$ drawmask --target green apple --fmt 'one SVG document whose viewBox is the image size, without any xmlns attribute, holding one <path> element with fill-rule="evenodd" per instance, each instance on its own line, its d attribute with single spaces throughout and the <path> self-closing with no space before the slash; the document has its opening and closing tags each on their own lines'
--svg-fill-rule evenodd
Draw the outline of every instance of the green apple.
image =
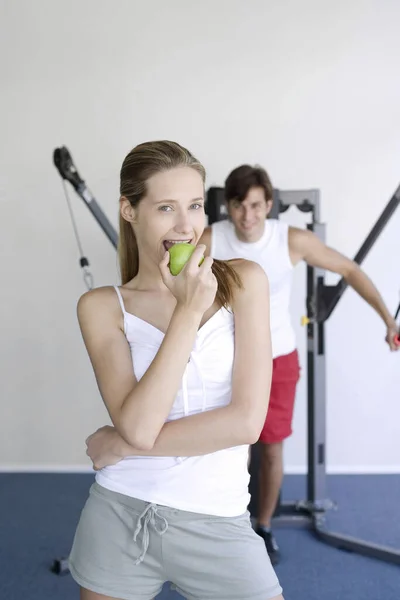
<svg viewBox="0 0 400 600">
<path fill-rule="evenodd" d="M 190 258 L 196 247 L 194 245 L 187 243 L 176 243 L 168 249 L 170 256 L 169 267 L 171 274 L 175 276 L 179 274 L 187 262 Z M 199 264 L 200 265 L 204 260 L 203 256 Z"/>
</svg>

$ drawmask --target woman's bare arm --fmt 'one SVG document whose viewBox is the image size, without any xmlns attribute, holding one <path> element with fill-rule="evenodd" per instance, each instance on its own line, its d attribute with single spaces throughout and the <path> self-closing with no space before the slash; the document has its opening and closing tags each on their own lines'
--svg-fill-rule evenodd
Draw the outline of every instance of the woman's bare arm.
<svg viewBox="0 0 400 600">
<path fill-rule="evenodd" d="M 122 316 L 114 288 L 99 288 L 84 294 L 80 299 L 78 305 L 78 318 L 82 334 L 95 374 L 99 389 L 114 426 L 124 442 L 141 450 L 150 451 L 169 414 L 179 387 L 201 321 L 202 315 L 186 307 L 177 305 L 162 343 L 152 363 L 138 383 L 135 377 L 133 370 L 130 348 L 123 331 Z"/>
<path fill-rule="evenodd" d="M 269 311 L 269 289 L 267 277 L 262 269 L 257 264 L 246 261 L 237 261 L 236 267 L 243 282 L 243 289 L 236 291 L 233 308 L 235 317 L 235 353 L 232 386 L 232 401 L 228 406 L 186 417 L 164 424 L 150 452 L 139 451 L 125 442 L 108 427 L 89 437 L 89 455 L 101 454 L 102 447 L 106 453 L 121 457 L 132 455 L 161 456 L 196 456 L 210 453 L 233 446 L 254 443 L 258 438 L 264 423 L 268 408 L 272 371 L 272 359 Z"/>
</svg>

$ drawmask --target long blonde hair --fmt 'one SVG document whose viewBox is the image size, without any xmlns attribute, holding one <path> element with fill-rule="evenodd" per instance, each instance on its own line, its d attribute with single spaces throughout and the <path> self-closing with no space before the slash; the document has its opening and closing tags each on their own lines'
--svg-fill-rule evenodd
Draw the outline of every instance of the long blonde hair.
<svg viewBox="0 0 400 600">
<path fill-rule="evenodd" d="M 204 167 L 188 150 L 177 143 L 169 141 L 154 141 L 141 144 L 132 149 L 123 161 L 120 173 L 120 195 L 128 199 L 132 207 L 136 207 L 147 192 L 146 182 L 154 174 L 174 168 L 187 166 L 197 171 L 201 176 L 204 184 L 206 175 Z M 131 224 L 123 218 L 120 213 L 119 220 L 119 238 L 118 251 L 122 284 L 127 283 L 137 275 L 139 267 L 139 254 L 136 238 Z M 241 281 L 235 270 L 225 261 L 214 260 L 212 268 L 218 282 L 218 288 L 216 299 L 221 306 L 230 306 L 234 287 L 241 287 Z"/>
</svg>

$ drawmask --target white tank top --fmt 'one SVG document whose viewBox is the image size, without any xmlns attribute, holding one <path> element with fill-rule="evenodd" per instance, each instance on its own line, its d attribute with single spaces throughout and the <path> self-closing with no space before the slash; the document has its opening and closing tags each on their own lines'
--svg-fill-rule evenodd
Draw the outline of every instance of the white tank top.
<svg viewBox="0 0 400 600">
<path fill-rule="evenodd" d="M 96 479 L 99 484 L 111 490 L 149 502 L 187 511 L 227 517 L 241 515 L 246 511 L 250 498 L 248 491 L 249 475 L 247 464 L 248 456 L 248 446 L 244 445 L 197 457 L 129 457 L 112 466 L 107 467 L 96 473 Z M 234 315 L 222 307 L 199 330 L 178 392 L 167 421 L 229 405 L 231 399 L 231 387 L 234 350 Z M 126 312 L 120 291 L 116 288 L 124 318 L 124 331 L 131 350 L 134 372 L 138 381 L 143 376 L 156 355 L 164 336 L 160 330 L 131 313 Z"/>
<path fill-rule="evenodd" d="M 242 242 L 237 238 L 233 223 L 227 219 L 212 224 L 211 229 L 212 233 L 211 240 L 211 256 L 216 259 L 225 260 L 236 258 L 242 258 L 256 262 L 264 269 L 268 277 L 270 286 L 270 321 L 273 358 L 291 353 L 296 347 L 296 339 L 290 316 L 290 301 L 293 265 L 290 259 L 288 241 L 288 224 L 276 219 L 266 219 L 263 236 L 257 242 L 251 243 Z"/>
</svg>

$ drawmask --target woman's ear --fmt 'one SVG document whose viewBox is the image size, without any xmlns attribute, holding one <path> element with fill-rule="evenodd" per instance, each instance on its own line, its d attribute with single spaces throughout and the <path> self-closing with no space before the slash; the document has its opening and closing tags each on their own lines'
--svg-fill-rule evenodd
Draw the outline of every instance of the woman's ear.
<svg viewBox="0 0 400 600">
<path fill-rule="evenodd" d="M 135 222 L 136 218 L 136 212 L 134 208 L 126 197 L 122 196 L 121 195 L 120 202 L 120 212 L 122 217 L 127 221 L 132 223 Z"/>
</svg>

